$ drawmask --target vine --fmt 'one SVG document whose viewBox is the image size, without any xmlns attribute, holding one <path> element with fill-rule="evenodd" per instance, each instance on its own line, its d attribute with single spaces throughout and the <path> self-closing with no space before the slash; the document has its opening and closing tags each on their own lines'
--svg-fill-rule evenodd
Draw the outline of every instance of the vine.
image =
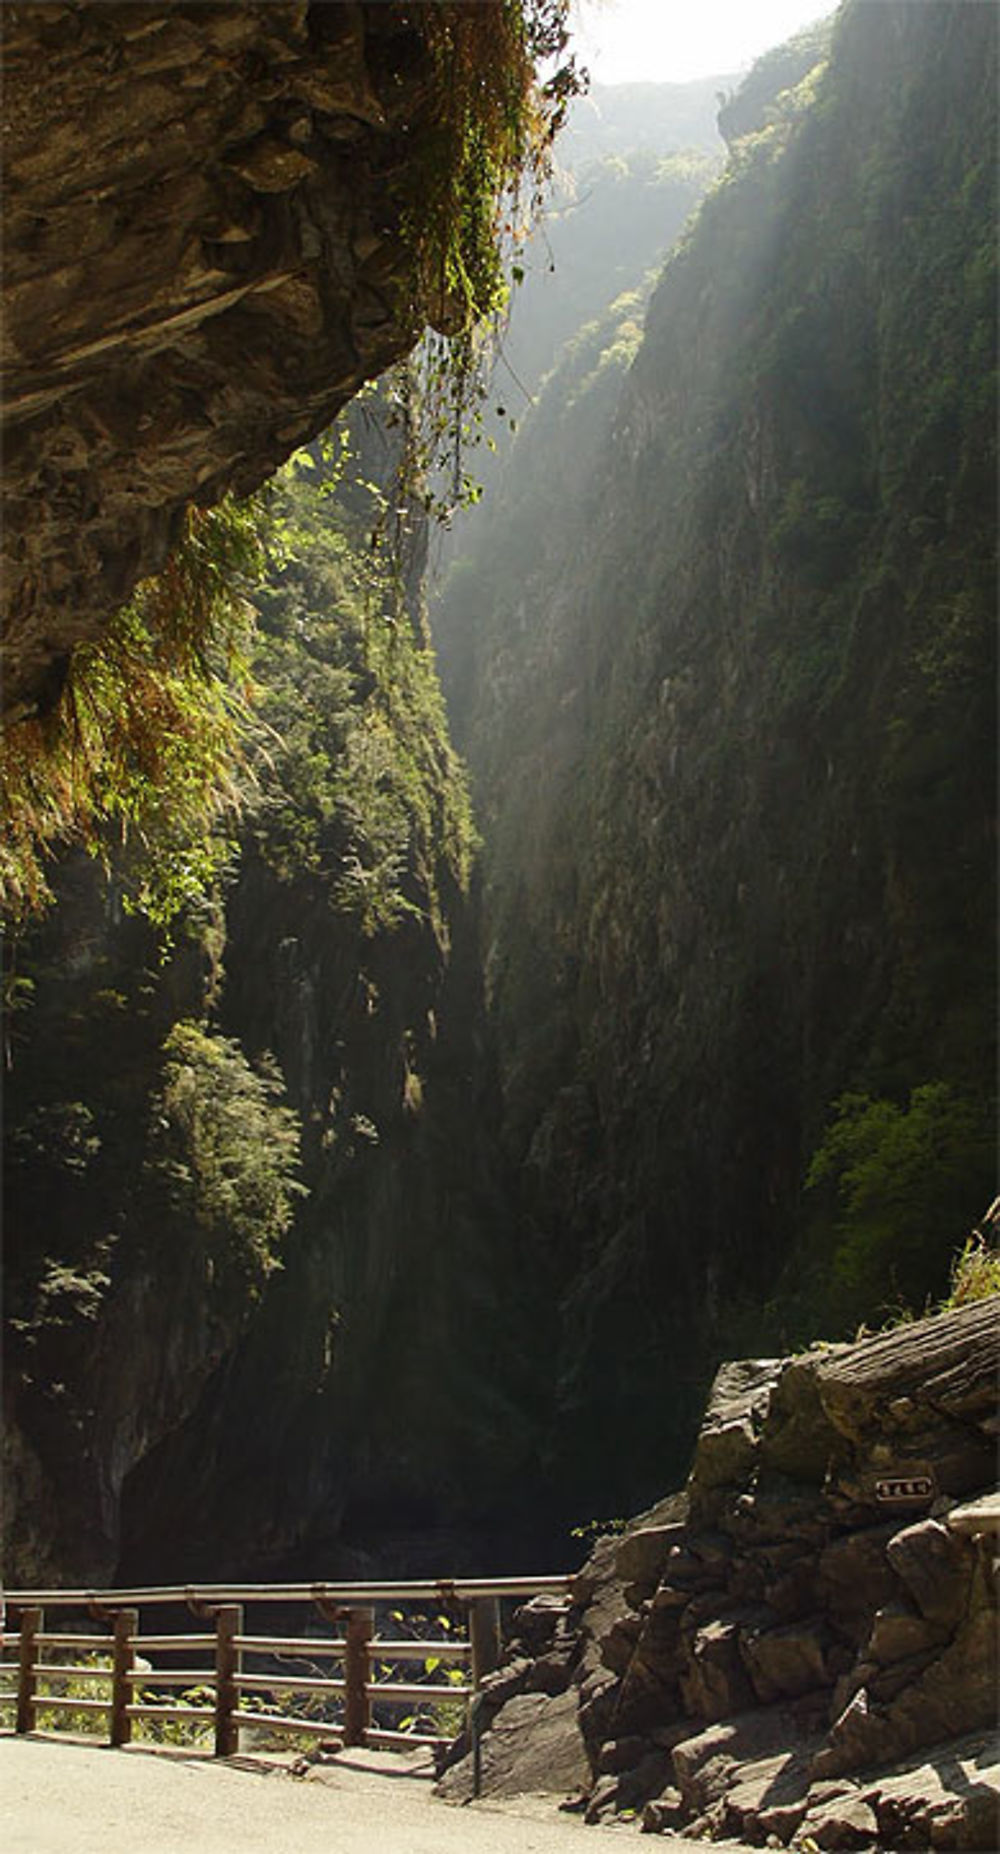
<svg viewBox="0 0 1000 1854">
<path fill-rule="evenodd" d="M 432 517 L 447 522 L 456 507 L 478 500 L 477 488 L 463 468 L 463 450 L 477 430 L 490 368 L 513 286 L 524 276 L 517 254 L 539 209 L 550 170 L 551 147 L 572 98 L 584 91 L 588 79 L 569 50 L 569 0 L 489 0 L 473 7 L 459 0 L 440 0 L 420 10 L 420 26 L 434 75 L 430 114 L 402 181 L 402 231 L 413 257 L 416 282 L 409 308 L 415 340 L 424 330 L 414 356 L 395 370 L 394 389 L 403 444 L 399 501 L 412 494 Z"/>
</svg>

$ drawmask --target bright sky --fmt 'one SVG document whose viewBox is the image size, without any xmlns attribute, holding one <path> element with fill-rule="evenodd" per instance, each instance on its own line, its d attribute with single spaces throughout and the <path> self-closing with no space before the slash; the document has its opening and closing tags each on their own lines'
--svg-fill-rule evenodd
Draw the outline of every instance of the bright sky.
<svg viewBox="0 0 1000 1854">
<path fill-rule="evenodd" d="M 580 59 L 597 83 L 619 83 L 636 81 L 679 82 L 740 70 L 764 52 L 835 9 L 835 0 L 573 0 L 574 36 Z"/>
</svg>

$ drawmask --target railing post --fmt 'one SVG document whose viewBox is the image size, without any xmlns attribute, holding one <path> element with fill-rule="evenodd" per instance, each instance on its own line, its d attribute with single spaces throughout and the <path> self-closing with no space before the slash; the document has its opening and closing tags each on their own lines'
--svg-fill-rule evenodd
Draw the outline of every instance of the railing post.
<svg viewBox="0 0 1000 1854">
<path fill-rule="evenodd" d="M 131 1684 L 127 1677 L 133 1671 L 135 1663 L 134 1638 L 138 1631 L 139 1613 L 137 1609 L 127 1608 L 116 1612 L 114 1618 L 112 1659 L 112 1691 L 110 1721 L 110 1744 L 117 1748 L 131 1743 L 132 1722 L 127 1713 L 127 1708 L 133 1698 Z"/>
<path fill-rule="evenodd" d="M 370 1606 L 351 1607 L 347 1618 L 344 1662 L 345 1680 L 343 1744 L 347 1746 L 362 1746 L 371 1718 L 371 1705 L 369 1691 L 369 1645 L 374 1632 L 374 1611 Z"/>
<path fill-rule="evenodd" d="M 486 1676 L 498 1667 L 501 1653 L 501 1628 L 499 1599 L 480 1596 L 470 1601 L 468 1619 L 471 1650 L 472 1684 L 477 1690 Z"/>
<path fill-rule="evenodd" d="M 235 1681 L 241 1663 L 241 1651 L 234 1646 L 234 1637 L 243 1632 L 243 1609 L 241 1605 L 220 1605 L 215 1614 L 216 1633 L 215 1698 L 215 1757 L 228 1757 L 236 1754 L 239 1746 L 239 1726 L 235 1716 L 239 1696 Z"/>
<path fill-rule="evenodd" d="M 43 1611 L 38 1607 L 31 1607 L 20 1610 L 19 1641 L 19 1666 L 16 1717 L 16 1732 L 20 1734 L 32 1732 L 34 1725 L 34 1702 L 38 1688 L 36 1636 L 42 1631 Z"/>
</svg>

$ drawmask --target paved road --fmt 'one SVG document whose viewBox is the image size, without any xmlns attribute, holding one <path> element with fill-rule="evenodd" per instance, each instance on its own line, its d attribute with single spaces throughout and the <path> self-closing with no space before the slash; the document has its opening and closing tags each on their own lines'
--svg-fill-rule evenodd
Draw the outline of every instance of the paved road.
<svg viewBox="0 0 1000 1854">
<path fill-rule="evenodd" d="M 313 1768 L 304 1779 L 255 1758 L 224 1762 L 137 1747 L 121 1750 L 7 1735 L 0 1738 L 0 1844 L 4 1854 L 588 1854 L 600 1854 L 613 1840 L 619 1854 L 645 1846 L 704 1854 L 704 1845 L 674 1840 L 638 1842 L 629 1828 L 587 1828 L 577 1819 L 560 1814 L 551 1798 L 459 1807 L 436 1800 L 426 1768 L 385 1753 L 358 1751 Z"/>
</svg>

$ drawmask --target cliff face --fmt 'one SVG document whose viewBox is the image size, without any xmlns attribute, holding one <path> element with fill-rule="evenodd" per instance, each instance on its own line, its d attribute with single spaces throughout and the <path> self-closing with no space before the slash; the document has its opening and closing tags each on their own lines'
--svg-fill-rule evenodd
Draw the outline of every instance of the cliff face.
<svg viewBox="0 0 1000 1854">
<path fill-rule="evenodd" d="M 577 1489 L 578 1511 L 610 1510 L 663 1485 L 665 1464 L 683 1457 L 707 1363 L 767 1329 L 774 1342 L 837 1328 L 900 1290 L 918 1303 L 945 1286 L 948 1255 L 991 1196 L 992 848 L 993 420 L 994 20 L 984 8 L 891 5 L 845 7 L 827 61 L 816 44 L 798 86 L 735 125 L 732 166 L 667 267 L 611 426 L 585 414 L 608 370 L 566 375 L 550 419 L 525 424 L 498 525 L 448 588 L 444 674 L 482 808 L 486 872 L 485 961 L 505 1095 L 504 1134 L 562 1313 L 552 1463 Z M 897 1195 L 895 1212 L 867 1172 L 851 1217 L 819 1187 L 868 1138 Z M 554 495 L 553 420 L 567 428 L 566 505 Z M 825 1131 L 845 1090 L 866 1103 Z M 500 524 L 511 575 L 496 571 Z M 463 610 L 472 636 L 451 653 Z"/>
<path fill-rule="evenodd" d="M 4 712 L 12 717 L 48 710 L 58 694 L 69 650 L 98 631 L 140 577 L 158 571 L 177 536 L 184 506 L 254 489 L 297 446 L 325 427 L 360 385 L 408 351 L 424 307 L 412 302 L 413 262 L 401 239 L 399 183 L 425 126 L 430 90 L 426 46 L 406 6 L 276 0 L 267 4 L 150 6 L 43 2 L 4 7 Z"/>
<path fill-rule="evenodd" d="M 390 1568 L 427 1528 L 472 1528 L 494 1519 L 531 1443 L 530 1389 L 513 1340 L 518 1298 L 489 1129 L 494 1119 L 468 892 L 468 817 L 461 776 L 447 742 L 432 664 L 412 620 L 382 610 L 369 549 L 352 547 L 357 521 L 306 467 L 277 489 L 289 556 L 259 591 L 259 723 L 240 833 L 221 889 L 183 922 L 166 956 L 147 925 L 122 911 L 121 876 L 80 855 L 62 863 L 51 915 L 18 946 L 5 1107 L 7 1460 L 6 1563 L 10 1575 L 107 1581 L 114 1573 L 165 1576 L 276 1567 L 357 1569 L 377 1533 Z M 454 1563 L 464 1547 L 460 1532 L 436 1560 Z"/>
</svg>

